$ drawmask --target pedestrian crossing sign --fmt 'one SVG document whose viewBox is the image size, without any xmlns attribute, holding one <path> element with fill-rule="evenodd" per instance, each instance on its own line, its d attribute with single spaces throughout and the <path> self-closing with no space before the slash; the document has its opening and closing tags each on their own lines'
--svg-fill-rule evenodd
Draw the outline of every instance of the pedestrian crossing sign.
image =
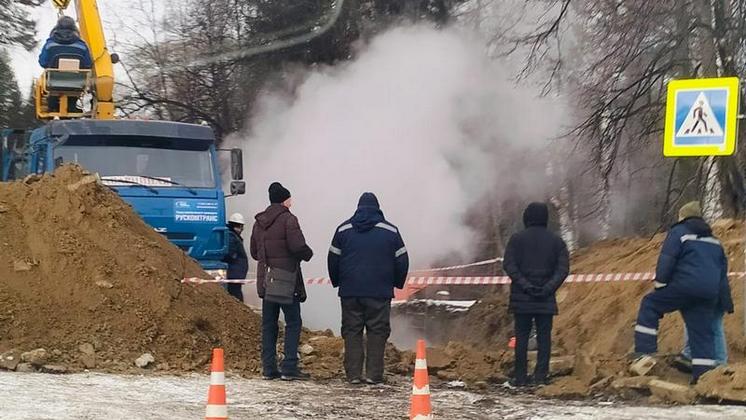
<svg viewBox="0 0 746 420">
<path fill-rule="evenodd" d="M 700 156 L 723 156 L 732 155 L 736 149 L 739 96 L 739 79 L 735 77 L 721 78 L 674 80 L 669 82 L 667 95 L 666 116 L 664 138 L 664 156 L 671 157 Z"/>
</svg>

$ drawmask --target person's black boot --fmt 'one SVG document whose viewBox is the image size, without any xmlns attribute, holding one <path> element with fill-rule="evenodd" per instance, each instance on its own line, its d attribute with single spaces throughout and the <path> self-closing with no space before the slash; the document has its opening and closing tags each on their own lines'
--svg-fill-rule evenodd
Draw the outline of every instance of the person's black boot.
<svg viewBox="0 0 746 420">
<path fill-rule="evenodd" d="M 691 359 L 687 357 L 682 354 L 678 354 L 673 361 L 673 366 L 678 370 L 684 373 L 692 373 L 692 364 Z"/>
<path fill-rule="evenodd" d="M 540 386 L 549 385 L 551 381 L 548 377 L 540 376 L 538 377 L 533 377 L 530 382 L 531 385 Z"/>
<path fill-rule="evenodd" d="M 365 379 L 366 384 L 371 385 L 380 385 L 384 383 L 384 379 L 382 378 L 376 378 L 374 379 L 368 378 Z"/>
<path fill-rule="evenodd" d="M 291 373 L 283 373 L 280 378 L 284 381 L 308 380 L 312 377 L 310 375 L 304 372 L 298 371 Z"/>
<path fill-rule="evenodd" d="M 280 379 L 282 375 L 278 372 L 273 372 L 275 373 L 265 374 L 263 375 L 263 379 L 266 380 L 271 380 Z"/>
<path fill-rule="evenodd" d="M 509 384 L 513 387 L 520 388 L 528 386 L 528 380 L 524 378 L 513 378 L 509 380 Z"/>
</svg>

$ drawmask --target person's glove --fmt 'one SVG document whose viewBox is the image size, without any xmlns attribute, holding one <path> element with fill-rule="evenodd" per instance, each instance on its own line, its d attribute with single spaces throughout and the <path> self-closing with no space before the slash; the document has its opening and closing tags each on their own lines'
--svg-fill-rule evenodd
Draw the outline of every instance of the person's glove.
<svg viewBox="0 0 746 420">
<path fill-rule="evenodd" d="M 536 286 L 529 286 L 526 291 L 530 296 L 538 298 L 543 297 L 542 294 L 543 292 L 542 287 Z"/>
</svg>

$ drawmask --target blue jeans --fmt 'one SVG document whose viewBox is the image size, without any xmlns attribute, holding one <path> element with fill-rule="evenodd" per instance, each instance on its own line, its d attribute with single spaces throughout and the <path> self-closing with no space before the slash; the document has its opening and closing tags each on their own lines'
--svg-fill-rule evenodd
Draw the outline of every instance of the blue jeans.
<svg viewBox="0 0 746 420">
<path fill-rule="evenodd" d="M 714 335 L 715 351 L 715 359 L 719 365 L 727 364 L 728 355 L 727 354 L 727 343 L 724 331 L 723 319 L 724 313 L 720 312 L 715 314 L 712 326 Z M 684 347 L 681 353 L 686 359 L 691 359 L 691 352 L 687 330 L 684 328 Z"/>
<path fill-rule="evenodd" d="M 300 307 L 300 302 L 295 302 L 291 304 L 282 304 L 270 302 L 263 298 L 262 303 L 262 355 L 263 375 L 270 376 L 278 374 L 276 349 L 279 330 L 278 325 L 280 311 L 284 313 L 285 325 L 284 356 L 281 367 L 281 373 L 292 375 L 298 373 L 298 352 L 302 323 Z"/>
</svg>

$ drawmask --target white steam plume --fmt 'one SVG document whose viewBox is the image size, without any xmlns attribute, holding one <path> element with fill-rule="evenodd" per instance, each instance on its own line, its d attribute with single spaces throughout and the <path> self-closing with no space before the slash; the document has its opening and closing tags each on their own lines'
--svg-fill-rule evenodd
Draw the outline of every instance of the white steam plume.
<svg viewBox="0 0 746 420">
<path fill-rule="evenodd" d="M 304 269 L 306 276 L 326 276 L 326 253 L 335 228 L 354 213 L 359 195 L 367 190 L 377 194 L 386 218 L 401 229 L 414 268 L 424 268 L 440 257 L 457 254 L 467 257 L 474 246 L 474 234 L 463 224 L 465 212 L 507 183 L 523 187 L 544 179 L 542 162 L 523 176 L 514 170 L 516 158 L 560 133 L 561 113 L 558 104 L 536 98 L 536 92 L 514 86 L 508 71 L 488 60 L 484 53 L 484 43 L 453 28 L 441 30 L 420 26 L 392 29 L 372 40 L 353 62 L 311 71 L 293 93 L 274 93 L 264 96 L 251 122 L 251 132 L 230 136 L 227 145 L 243 147 L 248 195 L 229 202 L 232 211 L 239 211 L 250 217 L 267 207 L 267 186 L 277 180 L 291 190 L 295 204 L 294 211 L 316 256 Z M 303 315 L 311 328 L 336 326 L 340 320 L 325 310 L 310 310 Z M 318 299 L 328 306 L 332 300 L 327 296 Z M 311 290 L 310 305 L 319 291 Z"/>
</svg>

